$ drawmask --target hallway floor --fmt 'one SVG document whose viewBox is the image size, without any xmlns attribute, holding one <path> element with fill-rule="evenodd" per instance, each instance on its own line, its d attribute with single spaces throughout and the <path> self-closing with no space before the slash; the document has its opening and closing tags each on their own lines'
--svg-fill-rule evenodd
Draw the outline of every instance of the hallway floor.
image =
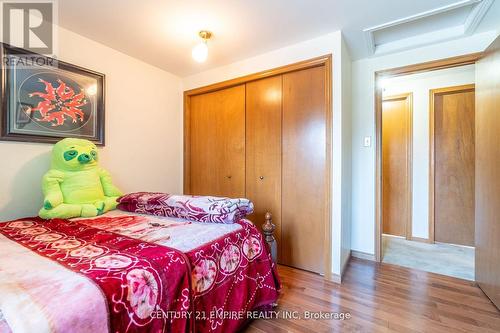
<svg viewBox="0 0 500 333">
<path fill-rule="evenodd" d="M 462 246 L 439 243 L 433 244 L 411 241 L 401 238 L 383 235 L 382 244 L 383 242 L 383 262 L 397 265 L 445 275 L 470 280 L 474 280 L 474 248 Z"/>
</svg>

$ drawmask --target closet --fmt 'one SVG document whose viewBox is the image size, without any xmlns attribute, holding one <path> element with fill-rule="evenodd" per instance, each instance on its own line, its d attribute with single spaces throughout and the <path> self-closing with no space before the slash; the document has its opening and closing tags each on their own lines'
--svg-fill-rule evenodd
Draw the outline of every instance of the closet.
<svg viewBox="0 0 500 333">
<path fill-rule="evenodd" d="M 191 150 L 190 159 L 191 172 L 190 177 L 190 194 L 236 197 L 244 197 L 245 191 L 245 86 L 241 85 L 205 94 L 191 97 L 191 117 L 190 146 Z"/>
<path fill-rule="evenodd" d="M 329 188 L 328 115 L 330 111 L 328 105 L 330 92 L 328 67 L 330 59 L 324 58 L 328 60 L 306 66 L 294 66 L 256 75 L 185 92 L 185 194 L 246 197 L 253 201 L 256 211 L 248 218 L 259 226 L 263 224 L 265 212 L 271 212 L 276 226 L 275 236 L 277 241 L 279 263 L 318 273 L 325 273 L 325 245 L 327 241 L 328 202 Z"/>
<path fill-rule="evenodd" d="M 281 206 L 282 188 L 281 184 L 282 174 L 282 122 L 282 75 L 246 83 L 246 196 L 254 203 L 255 213 L 249 218 L 260 225 L 264 220 L 264 216 L 267 211 L 273 213 L 273 222 L 276 226 L 275 235 L 278 247 L 278 261 L 281 262 L 281 254 L 282 242 L 281 233 L 282 229 L 281 220 Z"/>
</svg>

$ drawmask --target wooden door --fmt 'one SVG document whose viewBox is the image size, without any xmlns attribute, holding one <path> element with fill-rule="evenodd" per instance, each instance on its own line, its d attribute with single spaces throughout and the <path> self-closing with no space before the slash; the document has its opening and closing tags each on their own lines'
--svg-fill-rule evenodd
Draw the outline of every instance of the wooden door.
<svg viewBox="0 0 500 333">
<path fill-rule="evenodd" d="M 245 84 L 208 93 L 190 97 L 190 138 L 189 142 L 190 146 L 189 156 L 190 160 L 189 194 L 237 197 L 243 197 L 245 193 Z"/>
<path fill-rule="evenodd" d="M 474 174 L 475 166 L 474 131 L 475 100 L 474 85 L 460 86 L 431 90 L 431 117 L 434 121 L 433 139 L 434 155 L 431 159 L 434 163 L 434 193 L 430 196 L 435 199 L 433 208 L 434 215 L 434 240 L 440 242 L 472 246 L 474 245 Z"/>
<path fill-rule="evenodd" d="M 254 204 L 254 213 L 249 218 L 259 226 L 265 222 L 264 216 L 266 212 L 272 212 L 273 222 L 276 226 L 275 235 L 278 247 L 278 263 L 281 257 L 281 154 L 282 80 L 282 75 L 272 77 L 251 82 L 246 84 L 246 195 Z"/>
<path fill-rule="evenodd" d="M 411 204 L 412 172 L 411 163 L 412 159 L 411 155 L 412 151 L 412 94 L 411 93 L 394 96 L 384 97 L 382 105 L 382 215 L 383 233 L 393 235 L 411 238 Z"/>
<path fill-rule="evenodd" d="M 327 125 L 325 65 L 309 69 L 283 74 L 283 116 L 282 129 L 283 133 L 282 144 L 282 232 L 281 263 L 319 273 L 324 273 L 324 245 L 327 202 L 326 201 L 328 181 L 327 166 Z"/>
<path fill-rule="evenodd" d="M 476 280 L 479 285 L 496 306 L 500 309 L 500 176 L 500 87 L 500 38 L 497 38 L 485 52 L 485 56 L 476 63 L 476 84 L 475 151 L 475 245 L 475 260 Z"/>
</svg>

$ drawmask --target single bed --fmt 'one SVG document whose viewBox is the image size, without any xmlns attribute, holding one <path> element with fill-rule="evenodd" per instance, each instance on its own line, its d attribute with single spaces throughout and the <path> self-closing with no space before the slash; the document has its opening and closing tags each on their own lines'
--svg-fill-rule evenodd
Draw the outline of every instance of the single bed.
<svg viewBox="0 0 500 333">
<path fill-rule="evenodd" d="M 277 301 L 280 285 L 275 266 L 263 236 L 250 221 L 243 219 L 233 224 L 204 223 L 118 211 L 113 211 L 95 218 L 45 221 L 38 218 L 27 218 L 0 224 L 0 332 L 226 332 L 233 332 L 242 327 L 254 311 L 268 308 Z"/>
</svg>

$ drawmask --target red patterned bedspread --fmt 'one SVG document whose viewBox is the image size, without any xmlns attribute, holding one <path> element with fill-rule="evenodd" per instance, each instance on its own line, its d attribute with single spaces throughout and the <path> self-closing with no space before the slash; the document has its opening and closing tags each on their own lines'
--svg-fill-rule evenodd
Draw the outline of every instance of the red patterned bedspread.
<svg viewBox="0 0 500 333">
<path fill-rule="evenodd" d="M 235 332 L 246 320 L 248 311 L 276 302 L 278 295 L 279 281 L 275 266 L 261 233 L 248 220 L 240 220 L 241 230 L 229 234 L 211 243 L 187 253 L 189 260 L 192 264 L 192 284 L 194 307 L 200 320 L 196 320 L 196 332 Z"/>
<path fill-rule="evenodd" d="M 239 228 L 184 253 L 165 244 L 181 234 L 179 229 L 198 227 L 189 223 L 162 221 L 159 228 L 154 218 L 130 215 L 76 221 L 54 220 L 48 222 L 33 218 L 0 224 L 0 291 L 4 297 L 0 298 L 0 329 L 27 330 L 36 326 L 38 332 L 101 332 L 235 332 L 247 319 L 246 312 L 277 302 L 279 282 L 273 262 L 260 232 L 247 220 L 238 221 Z"/>
</svg>

